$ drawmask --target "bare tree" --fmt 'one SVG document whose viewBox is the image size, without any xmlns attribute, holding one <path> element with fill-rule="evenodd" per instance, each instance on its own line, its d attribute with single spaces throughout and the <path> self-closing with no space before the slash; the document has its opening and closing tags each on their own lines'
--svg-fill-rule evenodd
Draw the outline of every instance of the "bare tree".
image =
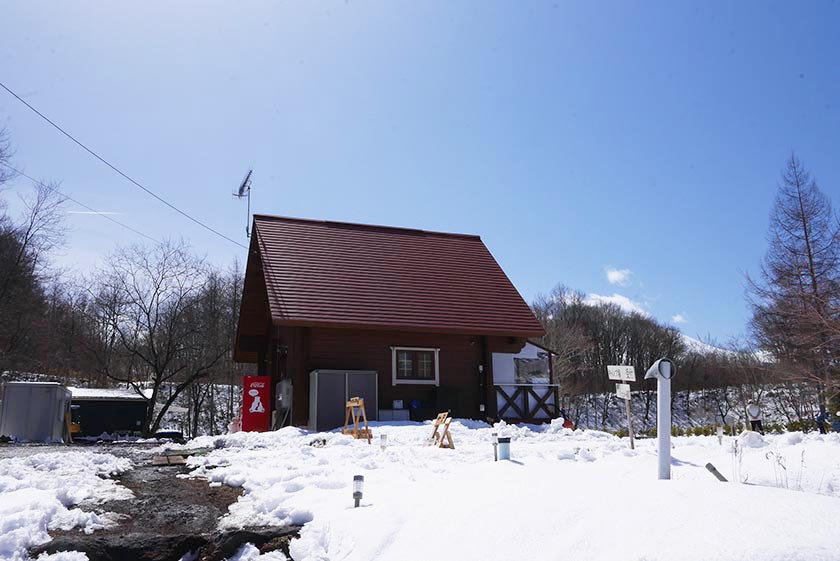
<svg viewBox="0 0 840 561">
<path fill-rule="evenodd" d="M 0 367 L 11 368 L 22 362 L 32 348 L 39 330 L 39 322 L 46 307 L 44 284 L 47 268 L 47 255 L 54 247 L 63 241 L 64 234 L 63 207 L 64 199 L 57 191 L 54 185 L 36 182 L 34 196 L 22 198 L 24 211 L 20 220 L 13 220 L 6 212 L 4 207 L 0 209 Z"/>
<path fill-rule="evenodd" d="M 584 306 L 582 293 L 569 290 L 565 286 L 559 285 L 548 295 L 539 295 L 531 306 L 535 316 L 546 328 L 546 333 L 541 342 L 554 352 L 552 366 L 555 379 L 553 381 L 567 386 L 573 383 L 580 370 L 583 356 L 590 344 L 579 321 Z"/>
<path fill-rule="evenodd" d="M 583 294 L 570 290 L 560 285 L 550 295 L 538 297 L 531 308 L 546 329 L 542 343 L 559 354 L 555 357 L 554 369 L 564 393 L 581 397 L 570 400 L 574 419 L 594 419 L 595 423 L 605 424 L 614 400 L 596 398 L 601 394 L 611 394 L 614 387 L 608 380 L 606 366 L 613 364 L 629 364 L 643 368 L 662 356 L 678 357 L 684 353 L 684 345 L 679 331 L 656 322 L 653 318 L 637 313 L 629 313 L 614 304 L 588 304 Z M 655 386 L 649 381 L 639 380 L 649 412 Z"/>
<path fill-rule="evenodd" d="M 226 274 L 213 269 L 208 274 L 197 306 L 193 307 L 190 321 L 201 325 L 201 340 L 196 342 L 196 346 L 205 345 L 211 348 L 231 350 L 234 338 L 238 313 L 239 299 L 230 299 L 229 295 L 233 290 L 238 294 L 241 290 L 240 284 L 241 272 L 235 270 Z M 234 370 L 231 353 L 227 353 L 209 371 L 209 375 L 201 380 L 197 380 L 188 388 L 187 401 L 191 424 L 191 432 L 193 436 L 204 433 L 214 434 L 218 423 L 227 424 L 233 416 L 222 415 L 219 419 L 216 404 L 216 386 L 221 382 L 230 381 L 230 377 Z"/>
<path fill-rule="evenodd" d="M 798 159 L 792 154 L 783 172 L 771 218 L 768 238 L 769 247 L 763 262 L 759 279 L 747 278 L 752 310 L 751 329 L 761 347 L 772 354 L 792 377 L 816 383 L 820 389 L 820 402 L 825 403 L 824 389 L 835 395 L 840 389 L 838 377 L 838 340 L 832 336 L 830 325 L 840 309 L 840 226 L 829 201 Z"/>
<path fill-rule="evenodd" d="M 110 259 L 106 268 L 98 273 L 91 290 L 95 304 L 96 330 L 90 338 L 94 343 L 91 348 L 104 374 L 113 379 L 130 385 L 141 394 L 146 387 L 151 390 L 147 419 L 143 428 L 146 435 L 157 431 L 168 409 L 192 383 L 210 374 L 212 370 L 230 351 L 231 340 L 220 335 L 216 323 L 203 321 L 202 309 L 212 304 L 207 301 L 208 270 L 203 261 L 192 256 L 184 245 L 169 242 L 150 249 L 138 246 L 118 250 Z"/>
<path fill-rule="evenodd" d="M 4 128 L 0 128 L 0 187 L 15 176 L 15 172 L 10 167 L 11 159 L 13 155 L 13 150 L 8 131 Z M 0 213 L 2 213 L 4 205 L 2 200 L 0 200 Z"/>
</svg>

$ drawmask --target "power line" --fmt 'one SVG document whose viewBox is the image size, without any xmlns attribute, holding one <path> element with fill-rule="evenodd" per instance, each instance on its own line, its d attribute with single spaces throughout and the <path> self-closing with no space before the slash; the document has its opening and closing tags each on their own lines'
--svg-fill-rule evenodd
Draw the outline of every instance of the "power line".
<svg viewBox="0 0 840 561">
<path fill-rule="evenodd" d="M 80 147 L 121 176 L 139 188 L 188 219 L 220 237 L 245 249 L 249 249 L 246 246 L 234 240 L 223 234 L 170 203 L 113 165 L 62 128 L 57 124 L 42 113 L 1 82 L 0 86 L 24 105 L 60 132 Z"/>
<path fill-rule="evenodd" d="M 160 245 L 160 241 L 132 227 L 117 220 L 106 214 L 102 213 L 79 201 L 71 197 L 54 186 L 44 184 L 43 182 L 38 180 L 5 162 L 0 161 L 0 163 L 17 174 L 30 180 L 38 184 L 47 186 L 51 190 L 56 192 L 65 198 L 86 209 L 96 214 L 153 242 Z"/>
</svg>

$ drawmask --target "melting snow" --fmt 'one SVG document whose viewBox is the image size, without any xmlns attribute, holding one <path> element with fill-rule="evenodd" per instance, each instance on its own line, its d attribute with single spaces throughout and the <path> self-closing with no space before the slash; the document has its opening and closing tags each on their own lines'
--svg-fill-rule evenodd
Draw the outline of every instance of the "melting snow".
<svg viewBox="0 0 840 561">
<path fill-rule="evenodd" d="M 76 506 L 132 498 L 132 493 L 112 480 L 102 477 L 114 475 L 130 468 L 130 461 L 112 455 L 84 451 L 72 452 L 48 452 L 19 457 L 0 459 L 0 560 L 26 560 L 26 549 L 50 541 L 48 530 L 68 530 L 78 527 L 87 534 L 115 523 L 111 515 L 94 513 Z M 77 553 L 41 557 L 53 561 L 77 561 L 87 557 Z"/>
<path fill-rule="evenodd" d="M 226 528 L 259 524 L 304 524 L 300 538 L 291 543 L 291 556 L 297 561 L 333 560 L 509 560 L 514 559 L 639 560 L 781 559 L 792 560 L 840 559 L 840 534 L 834 521 L 840 520 L 840 435 L 793 434 L 763 436 L 748 431 L 738 437 L 674 437 L 672 481 L 657 481 L 655 440 L 638 440 L 636 450 L 629 450 L 628 440 L 598 431 L 571 431 L 558 426 L 488 425 L 469 420 L 452 423 L 455 451 L 425 446 L 431 426 L 417 423 L 373 424 L 373 445 L 334 433 L 313 433 L 289 427 L 272 433 L 240 433 L 222 437 L 200 437 L 187 446 L 214 446 L 212 453 L 190 459 L 195 473 L 217 484 L 241 485 L 246 492 L 221 522 Z M 493 462 L 492 435 L 511 436 L 512 461 Z M 352 477 L 364 474 L 365 486 L 361 508 L 352 508 Z M 740 483 L 719 483 L 703 466 L 710 461 L 731 481 L 737 473 Z M 387 433 L 387 447 L 380 448 L 379 436 Z"/>
</svg>

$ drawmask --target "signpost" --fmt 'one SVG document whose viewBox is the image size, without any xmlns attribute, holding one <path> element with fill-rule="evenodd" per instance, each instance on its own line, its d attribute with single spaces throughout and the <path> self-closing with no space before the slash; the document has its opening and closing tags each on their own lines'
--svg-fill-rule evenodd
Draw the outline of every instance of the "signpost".
<svg viewBox="0 0 840 561">
<path fill-rule="evenodd" d="M 629 438 L 631 450 L 635 448 L 634 439 L 634 434 L 632 426 L 630 407 L 631 392 L 629 383 L 616 383 L 616 396 L 621 399 L 625 400 L 625 405 Z M 635 374 L 635 370 L 633 366 L 619 365 L 608 365 L 607 368 L 609 379 L 621 382 L 627 382 L 636 381 Z"/>
<path fill-rule="evenodd" d="M 667 358 L 663 358 L 656 361 L 647 371 L 644 379 L 657 378 L 657 424 L 658 458 L 659 462 L 658 479 L 670 479 L 671 453 L 670 443 L 671 431 L 671 399 L 670 382 L 676 369 L 671 360 Z"/>
<path fill-rule="evenodd" d="M 635 373 L 635 369 L 633 366 L 619 365 L 609 365 L 607 367 L 609 380 L 613 380 L 627 382 L 636 382 Z"/>
<path fill-rule="evenodd" d="M 630 400 L 631 396 L 630 384 L 618 383 L 616 385 L 616 396 L 621 399 Z"/>
</svg>

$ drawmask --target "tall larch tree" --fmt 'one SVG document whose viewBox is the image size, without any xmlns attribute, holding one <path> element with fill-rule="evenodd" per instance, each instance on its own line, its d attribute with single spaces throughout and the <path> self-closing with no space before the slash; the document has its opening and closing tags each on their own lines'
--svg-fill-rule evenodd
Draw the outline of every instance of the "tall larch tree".
<svg viewBox="0 0 840 561">
<path fill-rule="evenodd" d="M 829 200 L 795 155 L 791 155 L 782 174 L 770 220 L 768 239 L 769 246 L 757 279 L 748 278 L 749 297 L 753 314 L 751 322 L 752 332 L 762 348 L 773 354 L 780 368 L 794 377 L 816 383 L 819 389 L 821 405 L 837 396 L 840 391 L 840 376 L 838 372 L 840 341 L 831 334 L 830 326 L 840 307 L 840 227 Z"/>
</svg>

